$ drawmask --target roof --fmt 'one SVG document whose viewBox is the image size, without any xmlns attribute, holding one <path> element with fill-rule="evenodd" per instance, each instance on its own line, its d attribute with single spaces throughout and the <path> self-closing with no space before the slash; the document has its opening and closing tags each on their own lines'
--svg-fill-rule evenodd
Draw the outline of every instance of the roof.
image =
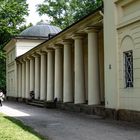
<svg viewBox="0 0 140 140">
<path fill-rule="evenodd" d="M 19 36 L 26 37 L 24 36 L 30 37 L 28 36 L 35 37 L 48 37 L 50 33 L 51 34 L 56 34 L 60 32 L 62 30 L 60 28 L 49 24 L 42 22 L 37 23 L 39 24 L 30 27 L 26 29 L 19 34 Z"/>
<path fill-rule="evenodd" d="M 35 49 L 39 48 L 40 46 L 56 38 L 60 36 L 67 31 L 77 25 L 81 22 L 85 20 L 93 15 L 98 12 L 101 13 L 99 12 L 103 10 L 103 5 L 99 7 L 89 14 L 85 16 L 76 22 L 72 24 L 63 30 L 61 31 L 57 34 L 47 39 L 47 40 L 36 46 L 35 47 L 24 54 L 16 58 L 16 60 L 20 59 L 21 58 L 26 54 L 34 50 Z"/>
</svg>

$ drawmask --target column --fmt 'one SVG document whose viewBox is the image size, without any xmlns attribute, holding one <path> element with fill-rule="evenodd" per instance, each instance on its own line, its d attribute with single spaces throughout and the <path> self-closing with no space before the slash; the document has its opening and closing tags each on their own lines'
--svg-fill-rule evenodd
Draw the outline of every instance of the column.
<svg viewBox="0 0 140 140">
<path fill-rule="evenodd" d="M 26 62 L 22 61 L 22 96 L 21 94 L 22 98 L 25 98 L 25 63 Z"/>
<path fill-rule="evenodd" d="M 74 103 L 76 104 L 81 103 L 85 103 L 85 92 L 84 77 L 84 65 L 83 50 L 83 45 L 82 38 L 83 40 L 82 36 L 78 35 L 74 37 L 74 44 L 75 52 L 74 56 L 75 60 L 74 59 L 75 69 L 75 99 Z"/>
<path fill-rule="evenodd" d="M 22 67 L 21 63 L 18 63 L 18 97 L 23 97 L 21 96 L 22 94 Z"/>
<path fill-rule="evenodd" d="M 72 45 L 72 42 L 68 41 L 64 41 L 64 75 L 63 80 L 64 78 L 63 91 L 63 102 L 73 102 L 74 98 L 73 91 L 74 93 L 73 88 L 73 83 L 72 78 L 73 80 L 72 67 L 72 47 L 71 49 Z"/>
<path fill-rule="evenodd" d="M 98 70 L 99 72 L 98 66 L 99 68 L 98 63 L 98 52 L 97 37 L 97 32 L 94 30 L 88 30 L 88 104 L 90 105 L 97 104 L 101 103 L 99 101 L 99 74 Z"/>
<path fill-rule="evenodd" d="M 54 91 L 55 95 L 55 99 L 56 97 L 58 101 L 62 101 L 63 100 L 62 96 L 63 98 L 63 69 L 62 65 L 63 61 L 62 63 L 63 59 L 62 61 L 62 48 L 58 47 L 56 47 L 55 50 L 55 81 L 54 79 L 55 83 L 55 93 Z"/>
<path fill-rule="evenodd" d="M 54 57 L 53 52 L 53 50 L 48 50 L 48 52 L 47 57 L 48 55 L 47 61 L 47 65 L 48 63 L 47 68 L 47 101 L 53 101 L 54 99 L 54 60 L 53 55 Z"/>
<path fill-rule="evenodd" d="M 35 76 L 34 71 L 35 67 L 34 69 L 34 58 L 32 56 L 30 59 L 30 91 L 34 91 L 34 79 L 35 81 L 34 76 Z"/>
<path fill-rule="evenodd" d="M 25 98 L 28 99 L 29 98 L 30 88 L 30 75 L 29 77 L 30 73 L 30 63 L 28 59 L 26 61 L 26 91 Z"/>
<path fill-rule="evenodd" d="M 15 64 L 14 63 L 15 67 L 15 72 L 14 79 L 15 77 L 14 84 L 15 84 L 14 95 L 16 97 L 18 97 L 18 82 L 17 84 L 18 80 L 17 82 L 18 74 L 18 66 L 17 61 L 14 62 Z"/>
<path fill-rule="evenodd" d="M 40 100 L 45 100 L 46 99 L 47 87 L 46 89 L 47 81 L 47 69 L 46 71 L 47 67 L 47 63 L 46 59 L 47 61 L 46 54 L 44 51 L 42 54 L 41 52 L 41 77 L 40 92 Z"/>
<path fill-rule="evenodd" d="M 35 95 L 35 99 L 40 99 L 40 57 L 37 53 L 35 56 L 34 54 L 35 60 L 35 92 L 34 90 Z"/>
</svg>

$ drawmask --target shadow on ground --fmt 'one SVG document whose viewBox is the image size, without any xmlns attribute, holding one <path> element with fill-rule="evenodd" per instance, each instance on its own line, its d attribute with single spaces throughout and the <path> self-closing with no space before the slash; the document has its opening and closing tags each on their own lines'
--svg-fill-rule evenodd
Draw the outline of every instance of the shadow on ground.
<svg viewBox="0 0 140 140">
<path fill-rule="evenodd" d="M 26 125 L 22 122 L 21 121 L 16 119 L 12 117 L 7 116 L 3 116 L 4 118 L 10 121 L 21 128 L 25 131 L 27 131 L 32 134 L 39 138 L 39 139 L 43 140 L 47 140 L 48 139 L 44 137 L 37 132 L 32 128 L 31 127 Z"/>
</svg>

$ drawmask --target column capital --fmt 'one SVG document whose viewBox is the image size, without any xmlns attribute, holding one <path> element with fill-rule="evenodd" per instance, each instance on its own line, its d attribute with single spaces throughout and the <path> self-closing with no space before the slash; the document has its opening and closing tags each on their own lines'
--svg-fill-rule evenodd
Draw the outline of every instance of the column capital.
<svg viewBox="0 0 140 140">
<path fill-rule="evenodd" d="M 36 58 L 34 57 L 39 57 L 40 56 L 39 52 L 34 52 L 36 53 L 32 54 L 33 57 Z"/>
<path fill-rule="evenodd" d="M 41 50 L 36 52 L 36 54 L 40 55 L 45 54 L 47 53 L 46 48 L 45 48 L 41 49 Z"/>
<path fill-rule="evenodd" d="M 60 49 L 64 46 L 61 44 L 54 44 L 53 48 L 56 49 Z"/>
<path fill-rule="evenodd" d="M 64 39 L 63 41 L 63 45 L 72 45 L 73 44 L 73 40 L 71 39 Z"/>
<path fill-rule="evenodd" d="M 30 56 L 27 56 L 26 59 L 30 60 Z"/>
<path fill-rule="evenodd" d="M 23 58 L 23 61 L 26 62 L 28 60 L 25 58 Z"/>
<path fill-rule="evenodd" d="M 16 59 L 16 62 L 18 65 L 21 64 L 21 60 Z"/>
<path fill-rule="evenodd" d="M 41 51 L 39 50 L 35 52 L 36 54 L 40 55 L 41 53 Z"/>
<path fill-rule="evenodd" d="M 31 55 L 27 57 L 29 60 L 33 59 L 34 57 Z"/>
<path fill-rule="evenodd" d="M 16 64 L 18 65 L 22 64 L 18 61 L 16 61 Z"/>
<path fill-rule="evenodd" d="M 99 29 L 98 27 L 87 27 L 84 31 L 87 33 L 93 33 L 91 32 L 96 33 L 100 30 Z"/>
<path fill-rule="evenodd" d="M 46 49 L 47 54 L 49 52 L 53 52 L 55 50 L 51 48 L 47 48 L 49 49 Z"/>
<path fill-rule="evenodd" d="M 26 57 L 22 59 L 25 60 L 23 61 L 27 61 L 30 60 L 29 56 Z"/>
<path fill-rule="evenodd" d="M 22 60 L 22 59 L 18 60 L 18 61 L 21 65 L 23 63 Z"/>
<path fill-rule="evenodd" d="M 19 63 L 24 63 L 25 62 L 25 58 L 23 58 L 19 60 L 21 62 Z"/>
<path fill-rule="evenodd" d="M 45 51 L 41 51 L 41 55 L 44 55 L 48 53 Z"/>
<path fill-rule="evenodd" d="M 72 34 L 72 39 L 83 39 L 85 36 L 86 35 L 81 33 L 77 33 L 73 35 Z"/>
<path fill-rule="evenodd" d="M 52 51 L 54 51 L 54 47 L 53 49 L 52 45 L 47 46 L 49 47 L 44 47 L 42 48 L 42 52 L 47 52 L 45 53 Z"/>
<path fill-rule="evenodd" d="M 47 52 L 46 51 L 46 49 L 48 48 L 44 47 L 40 50 Z"/>
</svg>

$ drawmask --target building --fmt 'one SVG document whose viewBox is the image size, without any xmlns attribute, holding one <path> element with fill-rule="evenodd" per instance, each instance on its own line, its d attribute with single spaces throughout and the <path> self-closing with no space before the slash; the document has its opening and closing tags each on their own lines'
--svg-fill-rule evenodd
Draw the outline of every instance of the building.
<svg viewBox="0 0 140 140">
<path fill-rule="evenodd" d="M 33 91 L 35 95 L 35 99 L 48 103 L 53 102 L 56 97 L 60 108 L 66 108 L 71 105 L 80 111 L 84 110 L 86 113 L 85 109 L 93 113 L 93 112 L 100 115 L 108 115 L 115 118 L 131 120 L 139 120 L 140 118 L 140 66 L 140 7 L 139 9 L 140 1 L 138 0 L 104 0 L 104 8 L 101 7 L 89 15 L 68 27 L 66 29 L 51 37 L 45 38 L 34 37 L 35 33 L 31 35 L 25 33 L 24 36 L 17 37 L 11 40 L 5 47 L 7 58 L 7 95 L 10 97 L 14 97 L 20 99 L 30 99 L 30 92 Z M 17 53 L 21 48 L 26 51 L 21 53 Z M 31 43 L 31 45 L 27 44 L 23 45 L 26 41 Z M 26 29 L 32 32 L 31 29 Z M 35 44 L 33 44 L 35 40 Z"/>
</svg>

